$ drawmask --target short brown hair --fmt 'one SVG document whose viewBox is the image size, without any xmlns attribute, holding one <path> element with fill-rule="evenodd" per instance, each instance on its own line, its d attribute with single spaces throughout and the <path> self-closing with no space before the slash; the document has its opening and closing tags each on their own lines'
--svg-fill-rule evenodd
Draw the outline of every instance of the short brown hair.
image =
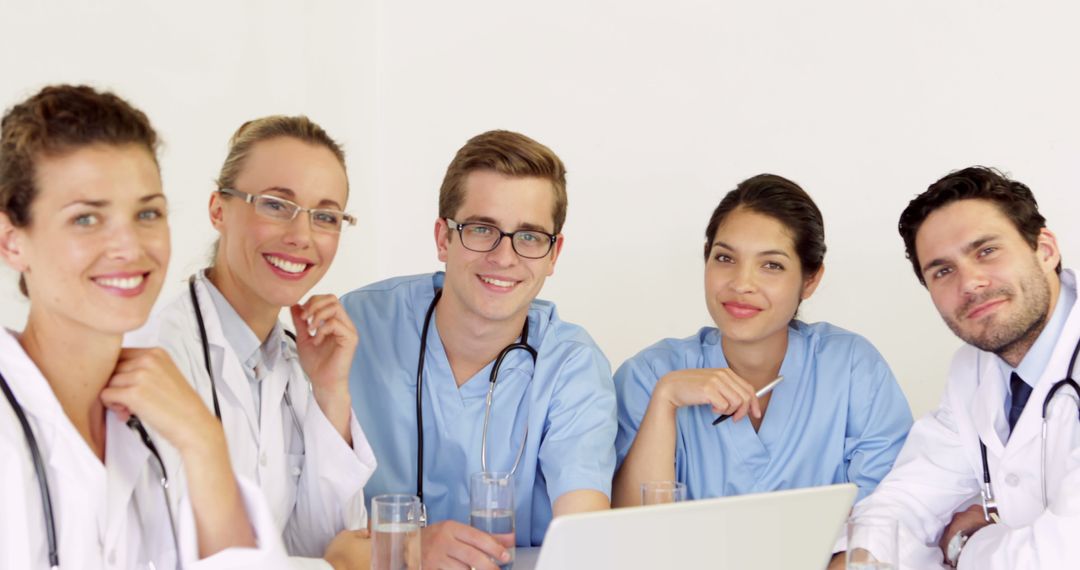
<svg viewBox="0 0 1080 570">
<path fill-rule="evenodd" d="M 54 85 L 47 87 L 9 109 L 0 121 L 0 208 L 16 227 L 28 227 L 32 224 L 31 207 L 39 191 L 35 183 L 35 163 L 40 157 L 61 155 L 83 147 L 98 144 L 119 146 L 132 144 L 145 148 L 157 163 L 158 136 L 144 113 L 113 93 L 96 90 L 88 86 Z M 20 277 L 20 292 L 27 294 L 24 278 Z"/>
<path fill-rule="evenodd" d="M 566 171 L 563 162 L 550 148 L 522 134 L 504 130 L 492 130 L 473 137 L 459 150 L 448 167 L 441 186 L 439 200 L 439 217 L 444 218 L 453 218 L 465 200 L 463 184 L 469 173 L 476 171 L 491 171 L 511 177 L 535 177 L 545 179 L 551 182 L 555 196 L 553 214 L 555 234 L 560 233 L 565 221 L 567 208 Z"/>
<path fill-rule="evenodd" d="M 233 188 L 246 160 L 253 146 L 260 142 L 281 137 L 289 137 L 313 145 L 326 147 L 336 158 L 345 170 L 345 155 L 341 147 L 322 127 L 305 116 L 292 116 L 272 115 L 248 121 L 241 125 L 230 139 L 228 154 L 221 168 L 217 181 L 218 189 Z"/>
<path fill-rule="evenodd" d="M 995 205 L 1004 216 L 1012 222 L 1021 236 L 1032 248 L 1036 248 L 1041 230 L 1045 227 L 1045 218 L 1040 214 L 1037 203 L 1031 190 L 1021 182 L 1009 179 L 1006 175 L 995 169 L 982 166 L 973 166 L 949 174 L 930 185 L 927 190 L 912 200 L 902 213 L 898 225 L 898 230 L 904 242 L 906 254 L 920 283 L 925 284 L 915 245 L 918 230 L 931 213 L 956 201 L 972 199 L 987 201 Z M 1060 262 L 1055 270 L 1060 274 L 1061 268 Z"/>
</svg>

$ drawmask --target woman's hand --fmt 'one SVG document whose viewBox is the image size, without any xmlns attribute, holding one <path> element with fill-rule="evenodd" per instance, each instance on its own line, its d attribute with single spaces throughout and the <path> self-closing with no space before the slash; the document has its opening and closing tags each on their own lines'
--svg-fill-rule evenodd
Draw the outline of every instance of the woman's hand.
<svg viewBox="0 0 1080 570">
<path fill-rule="evenodd" d="M 366 529 L 361 530 L 344 530 L 338 533 L 325 549 L 324 558 L 334 570 L 368 570 L 371 565 L 371 543 L 370 532 Z"/>
<path fill-rule="evenodd" d="M 358 341 L 358 333 L 337 297 L 329 294 L 311 296 L 305 303 L 292 306 L 290 311 L 297 334 L 297 347 L 301 365 L 311 381 L 315 390 L 334 391 L 347 389 L 349 371 Z"/>
<path fill-rule="evenodd" d="M 208 446 L 220 446 L 223 450 L 225 443 L 222 428 L 201 399 L 177 368 L 168 353 L 159 348 L 126 348 L 121 351 L 114 373 L 100 396 L 103 404 L 118 414 L 125 422 L 132 413 L 172 444 L 183 455 L 193 451 L 208 452 Z M 210 449 L 208 455 L 212 455 L 218 450 Z"/>
<path fill-rule="evenodd" d="M 653 398 L 660 398 L 674 409 L 686 406 L 709 404 L 717 415 L 722 414 L 732 415 L 732 421 L 737 421 L 749 414 L 758 419 L 762 417 L 761 405 L 752 385 L 729 369 L 686 369 L 669 372 L 660 379 L 654 392 Z"/>
<path fill-rule="evenodd" d="M 256 541 L 230 463 L 224 433 L 220 424 L 177 368 L 169 355 L 161 348 L 137 349 L 122 349 L 112 377 L 100 396 L 105 405 L 119 414 L 124 421 L 133 413 L 176 448 L 181 455 L 187 482 L 187 490 L 195 520 L 199 556 L 205 558 L 229 547 L 256 547 Z"/>
<path fill-rule="evenodd" d="M 352 409 L 348 383 L 349 372 L 358 342 L 358 334 L 354 325 L 336 296 L 326 294 L 313 296 L 304 303 L 290 307 L 290 311 L 297 334 L 297 349 L 301 366 L 311 382 L 315 399 L 325 416 L 348 444 L 352 444 L 350 424 Z"/>
</svg>

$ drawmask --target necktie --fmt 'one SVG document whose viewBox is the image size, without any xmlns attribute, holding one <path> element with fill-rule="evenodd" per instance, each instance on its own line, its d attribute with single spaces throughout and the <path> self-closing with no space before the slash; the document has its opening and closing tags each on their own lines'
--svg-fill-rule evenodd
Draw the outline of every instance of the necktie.
<svg viewBox="0 0 1080 570">
<path fill-rule="evenodd" d="M 1010 432 L 1012 431 L 1020 416 L 1031 394 L 1032 389 L 1020 376 L 1013 372 L 1010 378 L 1010 388 L 1012 395 L 1012 400 L 1008 418 Z"/>
</svg>

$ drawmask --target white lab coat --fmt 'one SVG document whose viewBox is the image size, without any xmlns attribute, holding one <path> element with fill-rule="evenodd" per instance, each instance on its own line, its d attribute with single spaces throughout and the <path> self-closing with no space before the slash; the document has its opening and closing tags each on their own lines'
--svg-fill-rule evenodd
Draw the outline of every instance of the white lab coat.
<svg viewBox="0 0 1080 570">
<path fill-rule="evenodd" d="M 1041 455 L 1042 404 L 1052 384 L 1066 376 L 1069 361 L 1080 336 L 1080 301 L 1071 310 L 1042 377 L 1035 384 L 1028 402 L 1010 438 L 1005 407 L 1008 379 L 1003 375 L 996 356 L 965 345 L 954 356 L 943 400 L 937 409 L 915 423 L 894 467 L 875 492 L 855 506 L 853 516 L 884 516 L 901 521 L 901 567 L 921 570 L 942 567 L 942 554 L 936 543 L 955 512 L 972 504 L 980 504 L 979 493 L 983 480 L 979 438 L 986 444 L 993 488 L 1000 511 L 1001 523 L 979 530 L 967 543 L 960 558 L 960 569 L 996 570 L 1077 568 L 1080 560 L 1080 425 L 1073 390 L 1061 390 L 1049 406 L 1045 475 Z M 1076 277 L 1070 270 L 1062 273 L 1062 286 L 1076 290 Z M 1045 476 L 1049 508 L 1043 509 L 1042 484 Z"/>
<path fill-rule="evenodd" d="M 28 419 L 44 462 L 57 532 L 60 568 L 83 569 L 176 568 L 177 555 L 157 463 L 136 433 L 111 412 L 106 415 L 106 463 L 99 461 L 66 415 L 44 377 L 10 332 L 0 330 L 0 369 Z M 48 569 L 45 517 L 29 447 L 15 413 L 5 398 L 0 399 L 0 569 Z M 240 480 L 241 494 L 258 541 L 259 549 L 231 548 L 199 561 L 195 526 L 179 453 L 161 437 L 151 435 L 163 459 L 169 480 L 168 494 L 180 545 L 180 556 L 184 568 L 281 568 L 286 562 L 286 555 L 264 499 L 255 486 Z"/>
<path fill-rule="evenodd" d="M 350 418 L 353 447 L 349 447 L 319 408 L 297 358 L 275 363 L 272 373 L 261 381 L 261 412 L 257 414 L 249 383 L 239 359 L 226 340 L 213 300 L 201 273 L 196 277 L 196 289 L 209 343 L 222 420 L 234 469 L 262 488 L 289 553 L 298 557 L 321 557 L 332 538 L 341 530 L 366 528 L 367 522 L 363 488 L 376 466 L 375 457 L 356 418 Z M 206 370 L 199 329 L 187 286 L 181 294 L 153 315 L 147 325 L 124 340 L 130 346 L 160 346 L 166 350 L 212 411 L 213 407 L 211 383 Z M 304 434 L 302 443 L 284 399 L 286 383 Z M 293 567 L 329 568 L 324 561 L 295 558 Z"/>
</svg>

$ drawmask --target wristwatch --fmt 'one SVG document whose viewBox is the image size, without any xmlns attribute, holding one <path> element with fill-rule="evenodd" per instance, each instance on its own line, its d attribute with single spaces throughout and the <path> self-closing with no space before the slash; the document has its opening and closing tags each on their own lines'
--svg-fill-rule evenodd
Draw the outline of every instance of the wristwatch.
<svg viewBox="0 0 1080 570">
<path fill-rule="evenodd" d="M 966 531 L 961 530 L 952 537 L 947 545 L 945 561 L 946 565 L 952 568 L 956 568 L 963 548 L 971 535 Z"/>
</svg>

